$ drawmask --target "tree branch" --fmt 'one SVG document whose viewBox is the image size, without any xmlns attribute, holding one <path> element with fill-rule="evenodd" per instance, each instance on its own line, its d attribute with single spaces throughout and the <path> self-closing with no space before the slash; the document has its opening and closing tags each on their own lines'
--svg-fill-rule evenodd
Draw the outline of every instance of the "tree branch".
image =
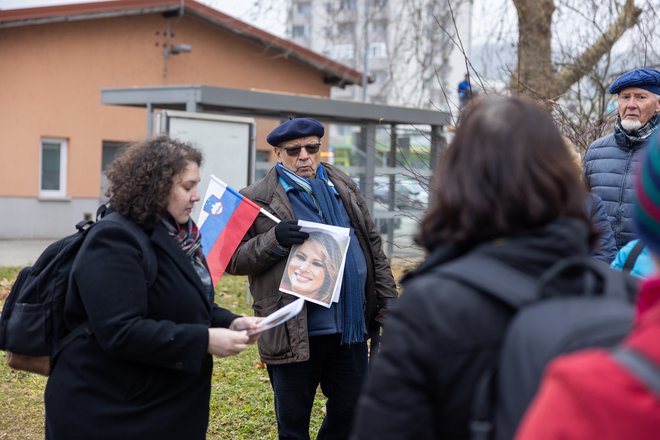
<svg viewBox="0 0 660 440">
<path fill-rule="evenodd" d="M 588 72 L 591 71 L 604 54 L 608 53 L 616 41 L 630 28 L 636 24 L 642 11 L 640 8 L 636 7 L 633 0 L 627 0 L 617 18 L 603 34 L 572 63 L 563 69 L 555 75 L 554 85 L 552 95 L 548 98 L 555 98 L 565 93 L 571 85 L 576 82 Z"/>
</svg>

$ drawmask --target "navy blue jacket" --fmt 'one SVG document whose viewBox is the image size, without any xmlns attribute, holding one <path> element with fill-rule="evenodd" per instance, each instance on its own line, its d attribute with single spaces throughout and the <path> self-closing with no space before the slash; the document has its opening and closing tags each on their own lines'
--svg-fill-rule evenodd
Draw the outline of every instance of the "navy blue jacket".
<svg viewBox="0 0 660 440">
<path fill-rule="evenodd" d="M 603 200 L 605 209 L 613 231 L 617 250 L 636 237 L 632 227 L 632 217 L 634 193 L 633 184 L 633 171 L 637 163 L 641 161 L 646 141 L 632 143 L 622 132 L 615 129 L 615 132 L 593 142 L 588 149 L 584 158 L 584 176 L 591 191 Z"/>
<path fill-rule="evenodd" d="M 597 244 L 591 252 L 591 256 L 608 264 L 610 264 L 615 257 L 617 252 L 613 231 L 604 208 L 604 204 L 601 198 L 595 194 L 591 193 L 587 200 L 587 211 L 591 219 L 594 226 L 598 231 L 600 235 Z"/>
</svg>

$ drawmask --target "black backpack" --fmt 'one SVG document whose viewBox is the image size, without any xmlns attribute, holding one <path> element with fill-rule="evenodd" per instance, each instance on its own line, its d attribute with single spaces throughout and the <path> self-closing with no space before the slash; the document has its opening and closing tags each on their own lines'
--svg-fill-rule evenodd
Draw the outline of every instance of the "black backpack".
<svg viewBox="0 0 660 440">
<path fill-rule="evenodd" d="M 0 350 L 6 351 L 9 367 L 37 373 L 49 376 L 51 363 L 62 348 L 79 335 L 89 331 L 87 324 L 82 324 L 69 332 L 64 323 L 64 304 L 69 285 L 69 277 L 77 254 L 90 230 L 100 222 L 111 221 L 119 223 L 134 234 L 143 250 L 145 268 L 151 287 L 156 277 L 156 264 L 155 255 L 147 235 L 139 226 L 118 213 L 113 212 L 104 216 L 96 222 L 90 221 L 79 222 L 76 226 L 76 232 L 55 242 L 48 246 L 33 265 L 23 268 L 19 273 L 6 300 L 0 316 Z"/>
<path fill-rule="evenodd" d="M 614 347 L 632 328 L 634 299 L 637 290 L 636 281 L 628 275 L 611 269 L 604 263 L 589 257 L 577 257 L 560 261 L 547 270 L 537 279 L 496 260 L 482 256 L 467 255 L 440 268 L 440 272 L 476 289 L 482 293 L 509 306 L 515 313 L 505 332 L 497 364 L 483 374 L 477 382 L 470 420 L 470 439 L 475 440 L 510 439 L 514 437 L 518 425 L 538 388 L 545 366 L 558 355 L 589 347 Z M 547 286 L 562 280 L 575 280 L 565 285 L 583 285 L 578 291 L 566 291 L 561 294 L 551 293 Z"/>
</svg>

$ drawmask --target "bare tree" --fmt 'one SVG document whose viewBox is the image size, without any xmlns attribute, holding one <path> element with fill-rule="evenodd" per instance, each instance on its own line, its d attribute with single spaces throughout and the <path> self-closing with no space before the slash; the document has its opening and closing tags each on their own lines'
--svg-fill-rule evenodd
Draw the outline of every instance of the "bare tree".
<svg viewBox="0 0 660 440">
<path fill-rule="evenodd" d="M 367 73 L 377 73 L 377 82 L 369 86 L 376 95 L 385 98 L 377 101 L 443 110 L 456 109 L 449 103 L 456 99 L 454 86 L 448 87 L 449 56 L 453 50 L 461 53 L 472 84 L 484 93 L 506 93 L 527 95 L 545 104 L 564 133 L 582 150 L 603 133 L 611 119 L 611 99 L 606 90 L 614 78 L 629 69 L 642 66 L 657 67 L 660 63 L 660 3 L 655 0 L 467 0 L 370 0 L 367 21 L 370 42 L 379 42 L 387 34 L 386 55 L 383 66 L 370 61 Z M 326 19 L 322 19 L 324 33 L 331 36 L 327 47 L 320 51 L 332 58 L 332 45 L 351 42 L 356 50 L 338 60 L 361 70 L 363 66 L 363 34 L 357 19 L 353 32 L 346 33 L 347 25 L 347 9 L 366 0 L 307 0 L 313 4 L 320 4 L 328 14 Z M 487 64 L 481 63 L 470 50 L 468 29 L 460 22 L 459 8 L 466 5 L 487 9 L 486 20 L 474 24 L 475 30 L 489 29 L 487 49 L 482 51 Z M 415 178 L 423 188 L 428 188 L 432 157 L 426 167 L 407 162 L 405 149 L 397 146 L 396 165 L 407 170 L 406 174 Z M 264 10 L 272 6 L 275 0 L 258 0 L 258 9 Z M 383 7 L 387 2 L 391 10 L 396 8 L 394 14 L 384 16 Z M 303 0 L 285 0 L 291 9 Z M 359 90 L 354 90 L 354 98 L 360 95 Z M 379 33 L 384 25 L 388 31 Z"/>
<path fill-rule="evenodd" d="M 545 104 L 564 133 L 583 150 L 607 129 L 614 115 L 608 111 L 613 107 L 607 90 L 613 79 L 625 71 L 640 66 L 657 66 L 660 62 L 659 50 L 660 32 L 657 0 L 634 1 L 630 0 L 511 0 L 495 13 L 504 18 L 514 7 L 513 20 L 493 19 L 490 44 L 505 53 L 507 48 L 515 47 L 515 59 L 501 65 L 500 74 L 507 79 L 509 93 L 527 95 Z M 473 73 L 479 78 L 479 68 Z"/>
<path fill-rule="evenodd" d="M 625 32 L 637 23 L 642 10 L 634 5 L 634 0 L 626 0 L 622 7 L 615 11 L 611 23 L 596 39 L 590 46 L 557 69 L 552 56 L 552 18 L 556 8 L 554 0 L 513 0 L 518 16 L 518 61 L 509 85 L 511 92 L 526 94 L 541 100 L 556 100 L 567 91 L 569 87 L 593 70 L 600 59 L 612 50 L 613 46 Z"/>
</svg>

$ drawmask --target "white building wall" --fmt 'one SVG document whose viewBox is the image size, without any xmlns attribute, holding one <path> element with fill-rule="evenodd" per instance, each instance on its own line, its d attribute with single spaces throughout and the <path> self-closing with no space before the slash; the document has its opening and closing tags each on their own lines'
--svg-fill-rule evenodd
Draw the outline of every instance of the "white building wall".
<svg viewBox="0 0 660 440">
<path fill-rule="evenodd" d="M 96 211 L 100 204 L 99 199 L 78 198 L 55 200 L 42 200 L 33 198 L 3 197 L 0 206 L 0 217 L 13 220 L 10 227 L 0 229 L 0 240 L 11 239 L 56 239 L 74 233 L 76 224 L 83 220 L 95 219 Z M 29 213 L 29 215 L 17 216 L 17 213 Z"/>
</svg>

